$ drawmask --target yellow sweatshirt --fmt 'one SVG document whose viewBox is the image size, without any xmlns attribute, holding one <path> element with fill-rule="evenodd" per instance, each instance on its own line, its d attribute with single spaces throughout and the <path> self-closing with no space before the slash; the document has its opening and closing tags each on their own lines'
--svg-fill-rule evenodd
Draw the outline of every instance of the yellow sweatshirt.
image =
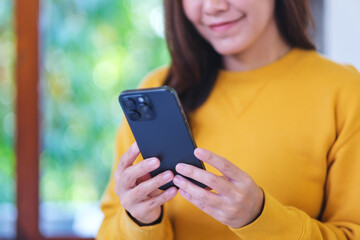
<svg viewBox="0 0 360 240">
<path fill-rule="evenodd" d="M 243 72 L 221 71 L 213 90 L 207 100 L 192 116 L 192 129 L 197 145 L 223 156 L 248 173 L 265 192 L 265 200 L 263 212 L 254 222 L 242 228 L 234 229 L 222 224 L 206 214 L 187 201 L 179 194 L 164 205 L 164 216 L 161 223 L 152 226 L 140 227 L 129 218 L 114 191 L 114 178 L 112 177 L 103 197 L 101 207 L 105 217 L 97 237 L 99 239 L 146 240 L 265 240 L 311 240 L 360 239 L 360 75 L 354 68 L 337 64 L 326 59 L 314 51 L 295 49 L 279 60 L 259 69 Z M 121 156 L 135 140 L 125 120 L 119 129 L 116 138 L 116 157 L 114 172 Z M 167 69 L 160 69 L 149 75 L 143 83 L 141 87 L 153 87 L 162 85 Z M 208 171 L 220 174 L 213 167 L 206 165 Z"/>
</svg>

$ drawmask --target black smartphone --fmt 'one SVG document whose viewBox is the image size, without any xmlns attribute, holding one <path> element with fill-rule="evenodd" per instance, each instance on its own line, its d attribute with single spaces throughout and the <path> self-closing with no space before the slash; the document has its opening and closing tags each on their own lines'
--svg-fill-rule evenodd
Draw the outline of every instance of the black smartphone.
<svg viewBox="0 0 360 240">
<path fill-rule="evenodd" d="M 177 94 L 173 88 L 166 86 L 156 88 L 152 88 L 131 90 L 127 90 L 122 92 L 119 97 L 119 101 L 143 158 L 158 157 L 161 163 L 159 168 L 150 173 L 151 178 L 166 170 L 170 170 L 176 173 L 175 166 L 179 163 L 184 163 L 193 165 L 199 168 L 205 169 L 203 162 L 198 159 L 194 156 L 194 152 L 196 145 Z M 175 185 L 171 182 L 160 187 L 161 190 L 165 190 Z M 206 186 L 192 179 L 186 178 L 202 188 Z"/>
</svg>

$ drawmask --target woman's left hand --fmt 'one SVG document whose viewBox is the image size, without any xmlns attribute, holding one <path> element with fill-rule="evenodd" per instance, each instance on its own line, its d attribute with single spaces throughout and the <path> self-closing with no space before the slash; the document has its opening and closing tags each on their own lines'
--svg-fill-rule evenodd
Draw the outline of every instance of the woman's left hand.
<svg viewBox="0 0 360 240">
<path fill-rule="evenodd" d="M 221 172 L 224 176 L 219 176 L 191 165 L 181 163 L 176 166 L 176 171 L 181 174 L 202 183 L 215 190 L 216 194 L 208 189 L 204 189 L 192 183 L 180 175 L 176 175 L 173 181 L 179 188 L 179 192 L 183 197 L 203 211 L 222 223 L 233 228 L 240 228 L 254 221 L 261 213 L 263 206 L 264 196 L 262 189 L 258 187 L 251 177 L 228 160 L 209 151 L 201 148 L 197 148 L 194 153 L 197 158 L 213 166 Z"/>
</svg>

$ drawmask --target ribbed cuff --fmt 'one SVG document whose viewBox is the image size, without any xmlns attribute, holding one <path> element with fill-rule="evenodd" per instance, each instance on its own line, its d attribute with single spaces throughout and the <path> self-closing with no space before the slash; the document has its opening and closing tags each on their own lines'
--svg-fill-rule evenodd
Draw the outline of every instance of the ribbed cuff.
<svg viewBox="0 0 360 240">
<path fill-rule="evenodd" d="M 233 232 L 243 240 L 261 240 L 265 239 L 269 240 L 290 239 L 297 239 L 301 236 L 303 229 L 303 225 L 301 219 L 300 213 L 293 208 L 284 206 L 266 191 L 264 189 L 264 207 L 262 212 L 260 216 L 254 221 L 250 224 L 240 228 L 236 229 L 229 227 Z"/>
<path fill-rule="evenodd" d="M 130 217 L 126 212 L 126 210 L 122 209 L 120 218 L 120 230 L 122 235 L 127 239 L 146 240 L 155 239 L 160 240 L 164 240 L 173 239 L 173 233 L 171 224 L 169 218 L 167 217 L 165 207 L 163 209 L 163 215 L 162 219 L 158 224 L 146 226 L 140 226 L 130 218 Z"/>
<path fill-rule="evenodd" d="M 137 222 L 137 225 L 141 226 L 139 227 L 150 226 L 155 225 L 161 223 L 163 216 L 163 204 L 161 207 L 161 213 L 158 219 L 155 221 L 149 224 L 142 224 L 137 221 L 127 210 L 126 213 L 136 224 Z"/>
</svg>

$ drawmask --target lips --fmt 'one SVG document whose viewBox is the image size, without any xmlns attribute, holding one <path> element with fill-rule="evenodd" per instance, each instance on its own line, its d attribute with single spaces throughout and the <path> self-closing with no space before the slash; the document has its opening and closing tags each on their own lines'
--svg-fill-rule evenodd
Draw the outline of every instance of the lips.
<svg viewBox="0 0 360 240">
<path fill-rule="evenodd" d="M 209 25 L 210 29 L 216 32 L 222 32 L 227 30 L 237 23 L 239 21 L 244 18 L 244 17 L 245 16 L 241 17 L 235 20 L 230 21 L 226 21 L 212 24 Z"/>
</svg>

